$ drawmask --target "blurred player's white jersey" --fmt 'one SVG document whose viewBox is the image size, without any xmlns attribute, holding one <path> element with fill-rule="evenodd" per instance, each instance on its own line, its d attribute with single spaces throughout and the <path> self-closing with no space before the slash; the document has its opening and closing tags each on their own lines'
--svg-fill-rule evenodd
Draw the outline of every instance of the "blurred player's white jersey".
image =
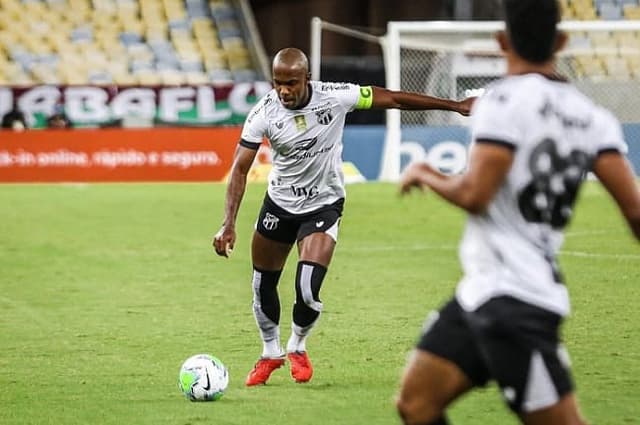
<svg viewBox="0 0 640 425">
<path fill-rule="evenodd" d="M 275 90 L 271 91 L 254 106 L 246 121 L 241 135 L 242 143 L 260 144 L 264 136 L 269 140 L 273 154 L 273 167 L 269 175 L 268 195 L 277 205 L 291 213 L 297 214 L 309 212 L 332 203 L 345 196 L 342 167 L 343 131 L 346 114 L 354 109 L 361 96 L 371 96 L 371 88 L 345 83 L 329 83 L 313 81 L 309 84 L 311 88 L 311 98 L 307 105 L 298 110 L 287 109 L 281 103 Z"/>
<path fill-rule="evenodd" d="M 464 275 L 457 289 L 457 299 L 466 310 L 472 311 L 493 297 L 505 294 L 564 316 L 570 312 L 568 294 L 556 263 L 556 256 L 563 240 L 562 231 L 572 215 L 572 209 L 579 187 L 597 155 L 612 150 L 626 153 L 627 147 L 624 141 L 620 124 L 611 113 L 599 107 L 568 83 L 551 80 L 537 74 L 506 77 L 492 84 L 484 95 L 477 100 L 472 111 L 472 144 L 488 142 L 506 146 L 515 152 L 512 166 L 498 192 L 485 213 L 469 216 L 460 249 Z"/>
</svg>

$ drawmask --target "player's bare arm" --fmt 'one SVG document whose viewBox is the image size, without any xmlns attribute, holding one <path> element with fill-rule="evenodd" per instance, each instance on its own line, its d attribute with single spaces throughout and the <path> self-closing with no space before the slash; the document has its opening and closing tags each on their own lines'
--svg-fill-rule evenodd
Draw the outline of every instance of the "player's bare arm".
<svg viewBox="0 0 640 425">
<path fill-rule="evenodd" d="M 401 193 L 406 194 L 414 187 L 422 188 L 427 186 L 449 202 L 473 214 L 477 214 L 483 212 L 495 195 L 510 169 L 513 159 L 513 152 L 510 148 L 492 143 L 483 143 L 479 141 L 472 149 L 468 168 L 466 172 L 460 175 L 450 176 L 442 174 L 425 163 L 417 163 L 410 165 L 403 175 L 400 183 Z"/>
<path fill-rule="evenodd" d="M 635 180 L 634 174 L 628 162 L 624 156 L 616 151 L 600 154 L 594 164 L 593 171 L 616 202 L 629 225 L 636 238 L 640 241 L 640 191 Z"/>
<path fill-rule="evenodd" d="M 240 204 L 246 188 L 246 182 L 249 171 L 257 153 L 257 150 L 248 148 L 238 145 L 235 153 L 226 194 L 224 220 L 221 228 L 215 236 L 213 241 L 213 245 L 217 254 L 221 256 L 228 257 L 234 246 L 236 238 L 235 227 L 236 218 Z"/>
<path fill-rule="evenodd" d="M 372 90 L 373 97 L 371 107 L 374 108 L 381 108 L 386 109 L 395 108 L 407 110 L 431 110 L 433 109 L 457 112 L 465 116 L 469 115 L 475 98 L 469 98 L 459 101 L 434 97 L 427 95 L 416 93 L 400 91 L 394 91 L 379 87 L 373 85 Z"/>
</svg>

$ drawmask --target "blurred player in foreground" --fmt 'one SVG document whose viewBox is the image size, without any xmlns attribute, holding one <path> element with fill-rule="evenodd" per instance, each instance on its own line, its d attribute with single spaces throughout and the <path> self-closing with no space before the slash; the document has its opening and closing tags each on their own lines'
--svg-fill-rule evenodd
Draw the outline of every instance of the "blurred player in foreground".
<svg viewBox="0 0 640 425">
<path fill-rule="evenodd" d="M 558 30 L 559 8 L 556 0 L 504 0 L 506 30 L 496 36 L 507 60 L 507 76 L 496 82 L 476 101 L 472 111 L 472 147 L 467 171 L 462 175 L 444 176 L 426 164 L 412 164 L 401 178 L 401 191 L 406 194 L 414 187 L 429 188 L 449 202 L 470 212 L 459 251 L 464 273 L 452 300 L 430 317 L 405 370 L 397 403 L 398 412 L 405 424 L 440 425 L 448 423 L 445 412 L 449 404 L 471 389 L 494 379 L 500 387 L 504 400 L 524 424 L 534 425 L 585 424 L 577 404 L 566 351 L 561 344 L 559 328 L 570 309 L 568 295 L 556 259 L 562 240 L 562 231 L 569 220 L 579 188 L 587 172 L 592 171 L 608 191 L 622 212 L 636 238 L 640 239 L 640 194 L 632 171 L 625 157 L 627 150 L 619 123 L 610 112 L 597 106 L 556 74 L 554 55 L 566 42 L 566 35 Z"/>
<path fill-rule="evenodd" d="M 286 355 L 291 365 L 291 375 L 296 382 L 308 382 L 314 373 L 306 350 L 306 339 L 316 323 L 323 308 L 320 298 L 320 290 L 335 248 L 345 195 L 342 167 L 342 138 L 346 114 L 356 109 L 391 108 L 418 110 L 441 109 L 468 115 L 473 99 L 458 101 L 434 98 L 429 96 L 349 83 L 311 82 L 306 54 L 296 48 L 287 48 L 278 52 L 273 61 L 273 89 L 258 102 L 247 117 L 235 155 L 226 194 L 223 225 L 214 238 L 213 245 L 218 256 L 228 256 L 236 241 L 236 218 L 246 186 L 247 175 L 264 137 L 269 140 L 273 153 L 273 167 L 268 179 L 268 189 L 257 220 L 251 248 L 253 267 L 253 310 L 263 343 L 262 355 L 245 381 L 248 386 L 266 383 L 272 372 L 284 364 Z M 292 315 L 292 330 L 284 351 L 280 339 L 280 304 L 277 287 L 283 267 L 294 243 L 296 244 L 299 258 L 295 280 L 296 297 Z"/>
</svg>

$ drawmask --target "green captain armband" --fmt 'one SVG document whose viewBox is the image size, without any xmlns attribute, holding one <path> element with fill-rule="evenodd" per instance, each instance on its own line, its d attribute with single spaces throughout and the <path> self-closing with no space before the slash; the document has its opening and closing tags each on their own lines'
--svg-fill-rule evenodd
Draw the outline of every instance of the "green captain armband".
<svg viewBox="0 0 640 425">
<path fill-rule="evenodd" d="M 361 86 L 359 91 L 359 95 L 358 100 L 355 106 L 355 109 L 370 109 L 372 105 L 373 101 L 373 91 L 371 86 Z"/>
</svg>

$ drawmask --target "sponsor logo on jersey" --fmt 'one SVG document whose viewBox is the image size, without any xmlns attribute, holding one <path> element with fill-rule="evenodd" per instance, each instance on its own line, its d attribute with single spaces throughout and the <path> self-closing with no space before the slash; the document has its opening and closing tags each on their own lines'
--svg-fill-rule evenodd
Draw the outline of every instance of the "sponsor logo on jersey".
<svg viewBox="0 0 640 425">
<path fill-rule="evenodd" d="M 546 99 L 544 104 L 539 110 L 539 114 L 544 118 L 554 117 L 566 128 L 577 128 L 583 130 L 587 130 L 591 125 L 591 117 L 583 117 L 571 116 L 557 109 L 552 102 Z"/>
<path fill-rule="evenodd" d="M 260 105 L 259 107 L 255 109 L 251 115 L 247 118 L 247 123 L 251 123 L 256 116 L 260 114 L 264 107 L 264 105 Z"/>
<path fill-rule="evenodd" d="M 331 106 L 331 102 L 329 101 L 328 101 L 312 106 L 311 109 L 313 111 L 317 111 L 323 109 L 330 108 Z"/>
<path fill-rule="evenodd" d="M 247 123 L 251 123 L 257 115 L 259 115 L 266 107 L 268 105 L 273 101 L 272 97 L 270 94 L 266 95 L 261 104 L 258 105 L 251 115 L 247 117 Z"/>
<path fill-rule="evenodd" d="M 289 151 L 284 154 L 287 156 L 289 156 L 301 151 L 307 151 L 317 144 L 318 140 L 316 136 L 313 138 L 303 139 L 297 142 L 296 143 L 294 147 Z"/>
<path fill-rule="evenodd" d="M 316 197 L 319 193 L 319 189 L 317 185 L 314 185 L 310 187 L 304 187 L 292 185 L 290 186 L 293 195 L 297 197 L 302 197 L 307 199 L 311 199 Z"/>
<path fill-rule="evenodd" d="M 322 84 L 320 90 L 323 91 L 330 91 L 345 90 L 349 90 L 350 87 L 349 84 L 344 83 L 340 84 L 335 84 L 325 83 L 327 84 Z"/>
<path fill-rule="evenodd" d="M 334 145 L 334 144 L 322 148 L 316 151 L 310 151 L 318 142 L 318 137 L 308 139 L 304 139 L 297 142 L 293 148 L 288 151 L 283 153 L 284 156 L 290 157 L 297 160 L 314 158 L 316 156 L 331 151 Z"/>
<path fill-rule="evenodd" d="M 279 218 L 276 216 L 267 212 L 264 219 L 263 220 L 263 226 L 268 230 L 275 230 L 278 226 Z"/>
<path fill-rule="evenodd" d="M 307 129 L 307 125 L 306 120 L 304 115 L 297 115 L 293 117 L 296 125 L 296 127 L 299 131 L 303 131 Z"/>
<path fill-rule="evenodd" d="M 316 112 L 317 122 L 322 125 L 327 125 L 331 122 L 333 118 L 332 111 L 329 107 L 328 109 L 324 109 Z"/>
</svg>

